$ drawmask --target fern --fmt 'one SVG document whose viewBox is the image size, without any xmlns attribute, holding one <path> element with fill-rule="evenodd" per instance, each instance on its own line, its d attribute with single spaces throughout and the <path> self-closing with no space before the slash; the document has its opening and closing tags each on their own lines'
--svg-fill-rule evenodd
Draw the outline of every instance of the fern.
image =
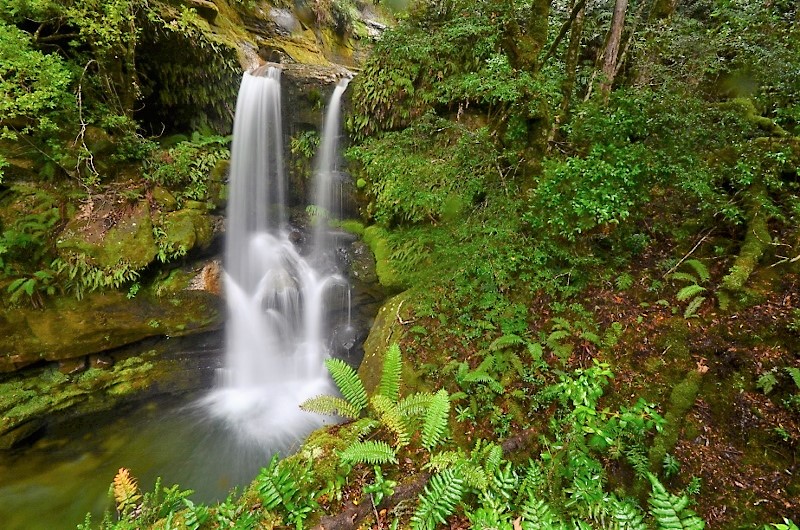
<svg viewBox="0 0 800 530">
<path fill-rule="evenodd" d="M 344 397 L 353 407 L 359 413 L 366 408 L 368 402 L 366 391 L 362 382 L 353 368 L 343 361 L 335 358 L 331 358 L 324 361 L 327 367 L 338 388 Z"/>
<path fill-rule="evenodd" d="M 430 451 L 440 442 L 448 423 L 450 407 L 450 403 L 449 396 L 446 390 L 441 389 L 434 395 L 424 419 L 422 430 L 422 446 Z"/>
<path fill-rule="evenodd" d="M 398 405 L 383 395 L 374 395 L 371 400 L 372 406 L 379 416 L 379 422 L 395 434 L 397 440 L 396 445 L 401 447 L 409 444 L 411 436 L 407 425 L 399 410 Z"/>
<path fill-rule="evenodd" d="M 411 527 L 415 530 L 433 530 L 437 524 L 446 524 L 446 518 L 452 514 L 455 508 L 460 502 L 464 493 L 463 481 L 454 470 L 449 469 L 433 476 L 421 495 L 418 507 L 411 519 Z"/>
<path fill-rule="evenodd" d="M 515 503 L 519 505 L 523 503 L 524 499 L 540 495 L 544 489 L 546 478 L 542 470 L 539 462 L 529 459 L 525 474 L 519 488 Z"/>
<path fill-rule="evenodd" d="M 272 510 L 282 504 L 296 494 L 299 489 L 294 478 L 291 474 L 288 467 L 284 466 L 280 466 L 279 458 L 277 454 L 272 458 L 268 467 L 262 469 L 256 480 L 257 488 L 264 507 L 268 510 Z"/>
<path fill-rule="evenodd" d="M 385 354 L 381 380 L 379 385 L 378 394 L 383 396 L 394 402 L 398 401 L 402 366 L 401 353 L 398 345 L 394 343 L 389 348 Z"/>
<path fill-rule="evenodd" d="M 113 483 L 113 492 L 118 513 L 123 515 L 135 508 L 138 502 L 142 498 L 136 480 L 130 474 L 129 470 L 125 468 L 120 468 L 114 478 Z"/>
<path fill-rule="evenodd" d="M 708 269 L 705 264 L 700 261 L 696 259 L 690 259 L 685 262 L 685 264 L 691 267 L 695 272 L 700 279 L 701 282 L 707 282 L 710 278 L 710 273 Z"/>
<path fill-rule="evenodd" d="M 611 505 L 611 513 L 615 526 L 619 530 L 647 530 L 648 526 L 645 520 L 645 514 L 637 505 L 631 502 L 618 500 Z"/>
<path fill-rule="evenodd" d="M 677 300 L 682 302 L 688 300 L 693 297 L 698 295 L 706 290 L 706 288 L 695 283 L 695 284 L 688 285 L 679 290 L 676 296 Z"/>
<path fill-rule="evenodd" d="M 340 459 L 343 463 L 351 465 L 362 463 L 374 465 L 397 462 L 395 450 L 390 445 L 385 442 L 379 441 L 354 442 L 340 453 Z"/>
<path fill-rule="evenodd" d="M 698 284 L 697 277 L 689 273 L 681 272 L 675 272 L 669 277 L 673 280 L 690 282 L 689 283 L 693 284 Z"/>
<path fill-rule="evenodd" d="M 651 515 L 655 518 L 658 530 L 704 530 L 705 522 L 696 515 L 692 510 L 688 509 L 689 499 L 686 495 L 680 497 L 670 494 L 653 474 L 647 474 L 652 486 L 649 503 Z"/>
<path fill-rule="evenodd" d="M 449 468 L 454 468 L 458 464 L 465 461 L 465 455 L 460 451 L 442 451 L 431 456 L 429 461 L 422 468 L 435 471 L 442 471 Z"/>
<path fill-rule="evenodd" d="M 410 417 L 424 414 L 428 409 L 433 398 L 433 394 L 425 392 L 417 392 L 402 399 L 397 405 L 397 409 L 403 417 Z"/>
<path fill-rule="evenodd" d="M 697 296 L 689 303 L 684 313 L 684 318 L 690 318 L 697 315 L 697 311 L 702 304 L 706 299 L 705 297 L 701 296 Z"/>
<path fill-rule="evenodd" d="M 326 415 L 339 416 L 351 419 L 357 419 L 361 412 L 347 400 L 337 397 L 326 395 L 321 395 L 304 401 L 300 406 L 301 409 L 309 412 Z"/>
<path fill-rule="evenodd" d="M 785 370 L 788 373 L 798 389 L 800 389 L 800 369 L 792 367 L 786 367 Z"/>
<path fill-rule="evenodd" d="M 529 497 L 522 507 L 522 525 L 523 530 L 545 530 L 563 527 L 559 519 L 544 499 Z"/>
<path fill-rule="evenodd" d="M 489 349 L 492 351 L 497 351 L 510 346 L 520 345 L 524 343 L 523 339 L 517 335 L 513 334 L 506 334 L 496 339 L 490 344 Z"/>
</svg>

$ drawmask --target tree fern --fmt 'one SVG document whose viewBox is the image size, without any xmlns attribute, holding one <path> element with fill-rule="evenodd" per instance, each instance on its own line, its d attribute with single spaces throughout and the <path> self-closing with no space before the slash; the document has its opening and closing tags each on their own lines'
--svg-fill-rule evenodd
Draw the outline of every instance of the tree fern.
<svg viewBox="0 0 800 530">
<path fill-rule="evenodd" d="M 437 524 L 446 524 L 446 518 L 452 514 L 462 498 L 464 492 L 463 481 L 454 470 L 449 469 L 433 476 L 420 496 L 420 501 L 417 509 L 411 519 L 411 527 L 415 530 L 433 530 Z"/>
<path fill-rule="evenodd" d="M 680 497 L 670 494 L 653 474 L 649 474 L 648 477 L 652 485 L 652 489 L 649 501 L 651 514 L 655 518 L 658 530 L 704 530 L 705 522 L 696 515 L 692 510 L 688 509 L 689 499 L 686 495 Z"/>
<path fill-rule="evenodd" d="M 449 417 L 450 403 L 449 396 L 446 390 L 441 389 L 434 395 L 426 414 L 422 428 L 422 445 L 430 451 L 440 442 L 447 427 Z"/>
<path fill-rule="evenodd" d="M 401 447 L 409 444 L 411 436 L 405 419 L 401 414 L 397 404 L 388 398 L 382 395 L 374 395 L 371 400 L 372 407 L 377 412 L 380 423 L 394 433 L 397 441 L 396 446 Z"/>
<path fill-rule="evenodd" d="M 347 400 L 337 397 L 326 395 L 321 395 L 304 401 L 300 406 L 301 409 L 309 412 L 326 415 L 340 416 L 351 419 L 357 419 L 361 412 Z"/>
<path fill-rule="evenodd" d="M 366 391 L 362 382 L 353 368 L 343 361 L 335 358 L 331 358 L 324 361 L 331 375 L 345 399 L 360 413 L 367 405 L 368 401 Z"/>
<path fill-rule="evenodd" d="M 689 259 L 684 263 L 692 268 L 700 279 L 701 282 L 707 282 L 710 278 L 710 273 L 708 269 L 705 264 L 700 261 L 696 259 Z"/>
<path fill-rule="evenodd" d="M 379 441 L 362 441 L 355 442 L 349 446 L 340 453 L 340 459 L 343 463 L 352 465 L 359 463 L 364 463 L 374 465 L 397 462 L 395 450 L 390 445 L 385 442 Z"/>
<path fill-rule="evenodd" d="M 377 393 L 395 402 L 397 402 L 399 395 L 402 365 L 401 353 L 398 345 L 395 343 L 390 346 L 385 355 L 382 371 L 382 375 Z"/>
</svg>

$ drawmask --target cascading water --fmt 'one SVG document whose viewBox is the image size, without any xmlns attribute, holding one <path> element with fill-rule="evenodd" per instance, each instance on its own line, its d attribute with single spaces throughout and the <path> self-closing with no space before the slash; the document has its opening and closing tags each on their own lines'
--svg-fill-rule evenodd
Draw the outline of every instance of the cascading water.
<svg viewBox="0 0 800 530">
<path fill-rule="evenodd" d="M 225 261 L 225 284 L 229 315 L 226 331 L 226 361 L 221 384 L 204 401 L 214 418 L 220 419 L 250 442 L 276 450 L 294 441 L 322 423 L 322 419 L 299 409 L 299 404 L 311 397 L 333 391 L 323 363 L 330 352 L 325 339 L 326 331 L 333 329 L 333 323 L 327 321 L 332 308 L 327 307 L 333 291 L 348 289 L 346 280 L 339 274 L 327 251 L 331 239 L 320 222 L 314 230 L 310 260 L 306 259 L 290 240 L 286 213 L 280 99 L 280 68 L 263 67 L 244 76 L 237 101 L 231 161 L 229 212 Z M 317 206 L 331 211 L 330 181 L 335 169 L 341 95 L 346 87 L 346 82 L 336 87 L 325 122 L 320 160 L 316 173 Z"/>
</svg>

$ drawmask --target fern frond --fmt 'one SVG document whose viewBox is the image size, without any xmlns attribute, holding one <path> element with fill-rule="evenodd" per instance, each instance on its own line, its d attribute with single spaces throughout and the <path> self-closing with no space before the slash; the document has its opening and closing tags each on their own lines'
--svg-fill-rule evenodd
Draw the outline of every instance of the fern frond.
<svg viewBox="0 0 800 530">
<path fill-rule="evenodd" d="M 489 347 L 490 351 L 497 351 L 510 346 L 520 345 L 524 343 L 524 340 L 516 334 L 505 334 L 500 337 L 496 339 L 491 343 Z"/>
<path fill-rule="evenodd" d="M 615 525 L 618 530 L 647 530 L 648 526 L 645 520 L 645 514 L 638 506 L 631 502 L 622 500 L 618 500 L 611 505 L 611 514 Z"/>
<path fill-rule="evenodd" d="M 113 480 L 113 492 L 118 512 L 122 514 L 135 507 L 141 497 L 136 479 L 131 476 L 128 468 L 120 468 L 115 476 Z"/>
<path fill-rule="evenodd" d="M 785 370 L 790 376 L 798 389 L 800 389 L 800 369 L 793 367 L 786 367 Z"/>
<path fill-rule="evenodd" d="M 455 465 L 465 460 L 464 454 L 460 451 L 442 451 L 431 456 L 429 462 L 422 467 L 425 469 L 440 472 L 446 469 L 457 467 Z"/>
<path fill-rule="evenodd" d="M 300 408 L 305 411 L 325 415 L 340 416 L 351 419 L 357 419 L 361 413 L 348 401 L 338 397 L 326 395 L 321 395 L 308 399 L 300 404 Z"/>
<path fill-rule="evenodd" d="M 343 396 L 359 413 L 367 406 L 368 401 L 366 391 L 362 382 L 353 368 L 343 361 L 335 358 L 328 358 L 325 363 L 332 377 Z"/>
<path fill-rule="evenodd" d="M 262 469 L 255 481 L 263 506 L 268 510 L 274 509 L 284 502 L 284 500 L 292 497 L 299 489 L 296 482 L 287 467 L 280 466 L 280 460 L 276 453 L 272 458 L 268 467 Z"/>
<path fill-rule="evenodd" d="M 400 400 L 397 405 L 397 409 L 404 418 L 408 418 L 423 415 L 428 409 L 433 398 L 433 394 L 426 392 L 417 392 Z"/>
<path fill-rule="evenodd" d="M 695 314 L 699 308 L 706 299 L 705 297 L 701 296 L 697 296 L 689 303 L 684 313 L 684 318 L 690 318 L 697 315 Z"/>
<path fill-rule="evenodd" d="M 545 475 L 542 470 L 539 462 L 530 459 L 519 488 L 516 499 L 516 504 L 521 505 L 526 498 L 532 498 L 541 494 L 544 489 L 545 483 Z"/>
<path fill-rule="evenodd" d="M 474 463 L 467 461 L 461 461 L 457 467 L 458 474 L 463 479 L 465 487 L 471 488 L 480 491 L 487 491 L 489 487 L 489 479 L 485 470 L 480 466 Z"/>
<path fill-rule="evenodd" d="M 710 278 L 710 273 L 706 265 L 700 261 L 696 259 L 689 259 L 684 263 L 693 269 L 702 282 L 707 282 Z"/>
<path fill-rule="evenodd" d="M 374 395 L 371 400 L 372 406 L 379 416 L 379 422 L 395 434 L 397 440 L 396 445 L 400 447 L 407 445 L 410 441 L 411 436 L 407 425 L 399 410 L 398 405 L 390 399 L 382 395 Z"/>
<path fill-rule="evenodd" d="M 523 529 L 547 529 L 562 527 L 561 522 L 549 505 L 543 498 L 536 499 L 530 496 L 523 505 L 522 508 Z"/>
<path fill-rule="evenodd" d="M 463 481 L 451 468 L 441 473 L 434 475 L 425 487 L 423 492 L 420 496 L 420 502 L 417 509 L 411 519 L 411 527 L 415 530 L 433 530 L 437 524 L 446 524 L 446 518 L 452 514 L 455 508 L 460 502 L 464 492 Z"/>
<path fill-rule="evenodd" d="M 499 382 L 493 377 L 487 373 L 482 371 L 477 370 L 475 371 L 471 371 L 463 376 L 462 381 L 468 383 L 480 383 L 485 384 L 493 391 L 498 394 L 504 393 L 505 389 L 500 382 Z"/>
<path fill-rule="evenodd" d="M 430 451 L 440 442 L 448 424 L 450 405 L 449 395 L 446 390 L 441 389 L 434 395 L 429 408 L 425 416 L 422 428 L 422 445 Z"/>
<path fill-rule="evenodd" d="M 680 497 L 670 494 L 653 474 L 648 474 L 652 489 L 649 501 L 650 511 L 655 519 L 659 530 L 704 530 L 705 522 L 696 515 L 692 510 L 688 509 L 689 500 L 686 494 Z"/>
<path fill-rule="evenodd" d="M 676 272 L 670 275 L 670 279 L 675 280 L 688 282 L 692 284 L 697 284 L 697 277 L 689 273 L 683 272 Z"/>
<path fill-rule="evenodd" d="M 389 348 L 384 356 L 384 360 L 381 379 L 379 384 L 378 393 L 394 402 L 398 402 L 402 365 L 401 353 L 397 343 L 393 343 Z"/>
<path fill-rule="evenodd" d="M 686 286 L 679 290 L 676 296 L 677 300 L 682 302 L 694 297 L 707 290 L 702 286 L 696 284 L 692 284 Z"/>
<path fill-rule="evenodd" d="M 352 444 L 340 452 L 340 459 L 343 463 L 353 465 L 353 464 L 362 463 L 374 465 L 397 462 L 395 450 L 391 446 L 385 442 L 379 441 L 361 441 Z"/>
</svg>

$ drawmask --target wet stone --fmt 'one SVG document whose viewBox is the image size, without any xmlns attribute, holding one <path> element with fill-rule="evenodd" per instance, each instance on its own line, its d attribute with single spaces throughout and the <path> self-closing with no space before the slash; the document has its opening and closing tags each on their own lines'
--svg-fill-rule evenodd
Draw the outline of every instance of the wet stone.
<svg viewBox="0 0 800 530">
<path fill-rule="evenodd" d="M 84 371 L 86 368 L 86 358 L 84 357 L 74 359 L 66 359 L 58 361 L 58 368 L 59 372 L 66 375 L 70 375 L 78 373 Z"/>
<path fill-rule="evenodd" d="M 109 356 L 103 355 L 91 355 L 89 358 L 89 363 L 91 368 L 104 369 L 108 369 L 112 367 L 114 363 L 113 359 Z"/>
</svg>

